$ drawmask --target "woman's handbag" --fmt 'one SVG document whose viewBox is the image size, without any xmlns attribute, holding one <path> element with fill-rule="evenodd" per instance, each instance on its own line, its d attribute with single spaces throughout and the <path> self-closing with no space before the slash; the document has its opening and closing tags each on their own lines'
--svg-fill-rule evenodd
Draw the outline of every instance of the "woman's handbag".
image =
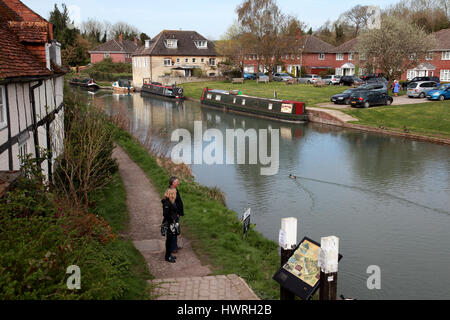
<svg viewBox="0 0 450 320">
<path fill-rule="evenodd" d="M 167 222 L 163 222 L 161 225 L 161 234 L 164 238 L 166 236 L 169 229 L 169 223 Z"/>
<path fill-rule="evenodd" d="M 174 223 L 170 224 L 170 229 L 171 233 L 177 236 L 181 234 L 181 228 L 179 223 L 177 222 L 178 223 Z"/>
</svg>

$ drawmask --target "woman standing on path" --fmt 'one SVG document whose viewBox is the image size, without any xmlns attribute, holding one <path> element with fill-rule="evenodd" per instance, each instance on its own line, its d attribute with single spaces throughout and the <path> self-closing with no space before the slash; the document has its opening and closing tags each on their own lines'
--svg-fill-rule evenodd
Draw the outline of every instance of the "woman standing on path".
<svg viewBox="0 0 450 320">
<path fill-rule="evenodd" d="M 393 92 L 395 97 L 397 97 L 400 89 L 400 85 L 398 81 L 396 80 L 394 81 Z"/>
<path fill-rule="evenodd" d="M 176 263 L 176 257 L 172 255 L 173 249 L 172 251 L 173 238 L 176 237 L 177 233 L 175 226 L 177 224 L 178 216 L 178 210 L 175 202 L 177 195 L 176 189 L 169 189 L 164 193 L 164 198 L 165 199 L 161 200 L 163 207 L 163 216 L 164 218 L 163 223 L 167 223 L 169 226 L 166 236 L 166 247 L 165 260 L 171 263 Z"/>
<path fill-rule="evenodd" d="M 176 192 L 176 197 L 175 204 L 177 208 L 178 211 L 177 218 L 176 222 L 180 223 L 180 216 L 184 216 L 184 211 L 183 202 L 181 198 L 180 194 L 177 188 L 178 188 L 179 184 L 179 179 L 176 177 L 171 177 L 169 181 L 169 189 L 177 191 Z M 176 254 L 179 249 L 177 242 L 177 235 L 175 235 L 172 240 L 172 252 Z"/>
</svg>

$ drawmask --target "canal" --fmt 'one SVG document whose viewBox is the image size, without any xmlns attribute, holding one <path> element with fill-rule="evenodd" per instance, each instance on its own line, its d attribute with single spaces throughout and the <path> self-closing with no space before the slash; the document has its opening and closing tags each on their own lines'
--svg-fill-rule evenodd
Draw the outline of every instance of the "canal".
<svg viewBox="0 0 450 320">
<path fill-rule="evenodd" d="M 106 91 L 94 94 L 89 93 L 89 99 L 112 113 L 126 112 L 130 118 L 132 134 L 144 141 L 153 130 L 165 129 L 169 133 L 165 139 L 170 139 L 170 133 L 177 128 L 184 128 L 193 133 L 194 121 L 202 121 L 204 128 L 216 128 L 223 132 L 227 129 L 280 129 L 280 170 L 275 176 L 261 176 L 259 165 L 191 165 L 197 182 L 210 187 L 216 186 L 225 192 L 228 207 L 241 214 L 247 208 L 252 208 L 252 223 L 256 224 L 256 229 L 269 239 L 277 241 L 281 217 L 296 217 L 299 221 L 299 240 L 307 236 L 319 242 L 322 236 L 339 236 L 341 252 L 344 257 L 339 266 L 338 294 L 361 299 L 450 299 L 450 276 L 448 272 L 450 261 L 450 147 L 317 124 L 289 124 L 239 115 L 202 107 L 199 103 L 187 101 L 181 103 L 138 94 L 118 96 Z M 366 269 L 373 264 L 381 268 L 381 290 L 369 290 L 366 283 L 369 276 Z M 290 174 L 297 176 L 296 180 L 288 178 Z M 162 138 L 159 134 L 154 141 Z"/>
</svg>

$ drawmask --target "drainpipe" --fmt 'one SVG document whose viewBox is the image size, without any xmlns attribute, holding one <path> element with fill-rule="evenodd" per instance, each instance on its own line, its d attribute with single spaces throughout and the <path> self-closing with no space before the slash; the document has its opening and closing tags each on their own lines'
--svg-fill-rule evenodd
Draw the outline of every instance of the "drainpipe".
<svg viewBox="0 0 450 320">
<path fill-rule="evenodd" d="M 33 135 L 34 139 L 35 149 L 36 158 L 38 159 L 40 158 L 39 145 L 38 129 L 37 124 L 36 103 L 35 104 L 34 90 L 41 86 L 42 86 L 43 82 L 42 80 L 39 80 L 37 84 L 33 86 L 30 87 L 30 100 L 32 108 L 33 124 Z"/>
</svg>

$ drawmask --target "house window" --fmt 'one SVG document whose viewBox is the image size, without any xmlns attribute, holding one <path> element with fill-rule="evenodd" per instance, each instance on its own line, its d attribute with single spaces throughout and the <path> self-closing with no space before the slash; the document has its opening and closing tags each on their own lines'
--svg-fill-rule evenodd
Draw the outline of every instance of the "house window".
<svg viewBox="0 0 450 320">
<path fill-rule="evenodd" d="M 450 60 L 450 51 L 445 51 L 447 52 L 443 52 L 442 55 L 442 60 Z"/>
<path fill-rule="evenodd" d="M 344 60 L 344 55 L 342 53 L 338 53 L 337 55 L 336 53 L 336 60 Z"/>
<path fill-rule="evenodd" d="M 104 57 L 105 59 L 110 58 L 110 53 L 104 53 Z"/>
<path fill-rule="evenodd" d="M 189 59 L 187 58 L 185 58 L 185 63 L 188 63 L 189 61 Z"/>
<path fill-rule="evenodd" d="M 246 100 L 244 98 L 242 101 L 242 105 L 245 105 L 246 104 Z"/>
<path fill-rule="evenodd" d="M 216 95 L 215 101 L 216 100 L 217 101 L 221 101 L 221 96 L 220 95 Z"/>
<path fill-rule="evenodd" d="M 205 59 L 203 58 L 201 58 L 201 63 L 204 63 L 205 61 Z"/>
<path fill-rule="evenodd" d="M 295 55 L 293 54 L 291 54 L 291 59 L 294 60 L 295 59 Z"/>
<path fill-rule="evenodd" d="M 286 60 L 289 60 L 289 55 L 286 55 Z"/>
<path fill-rule="evenodd" d="M 450 70 L 441 70 L 440 75 L 440 80 L 443 81 L 450 82 Z"/>
<path fill-rule="evenodd" d="M 350 52 L 348 56 L 348 60 L 353 60 L 354 58 L 354 53 L 352 52 Z"/>
<path fill-rule="evenodd" d="M 166 39 L 165 42 L 166 47 L 172 49 L 173 49 L 177 48 L 177 44 L 178 40 L 176 39 Z"/>
<path fill-rule="evenodd" d="M 210 57 L 209 62 L 211 66 L 215 66 L 215 58 L 211 58 Z"/>
<path fill-rule="evenodd" d="M 426 55 L 426 60 L 433 60 L 434 56 L 433 52 L 428 52 Z"/>
<path fill-rule="evenodd" d="M 325 54 L 323 53 L 319 53 L 318 58 L 320 60 L 325 60 Z"/>
<path fill-rule="evenodd" d="M 415 76 L 416 74 L 415 70 L 408 70 L 407 73 L 407 78 L 408 80 L 412 80 Z"/>
<path fill-rule="evenodd" d="M 410 54 L 409 55 L 409 60 L 415 60 L 417 56 L 417 54 L 416 53 L 412 53 Z"/>
<path fill-rule="evenodd" d="M 164 66 L 168 67 L 166 66 L 172 66 L 172 60 L 168 58 L 165 58 L 164 61 Z"/>
<path fill-rule="evenodd" d="M 207 43 L 207 41 L 205 40 L 198 40 L 193 42 L 195 43 L 195 44 L 198 49 L 206 49 L 208 48 Z"/>
<path fill-rule="evenodd" d="M 196 58 L 192 58 L 192 63 L 196 63 Z"/>
<path fill-rule="evenodd" d="M 0 127 L 4 127 L 7 125 L 6 116 L 6 99 L 5 88 L 4 86 L 0 86 Z"/>
<path fill-rule="evenodd" d="M 367 54 L 364 52 L 360 52 L 359 55 L 359 60 L 363 61 L 366 60 L 367 60 Z"/>
<path fill-rule="evenodd" d="M 178 63 L 180 63 L 180 58 L 177 58 L 176 61 Z"/>
</svg>

